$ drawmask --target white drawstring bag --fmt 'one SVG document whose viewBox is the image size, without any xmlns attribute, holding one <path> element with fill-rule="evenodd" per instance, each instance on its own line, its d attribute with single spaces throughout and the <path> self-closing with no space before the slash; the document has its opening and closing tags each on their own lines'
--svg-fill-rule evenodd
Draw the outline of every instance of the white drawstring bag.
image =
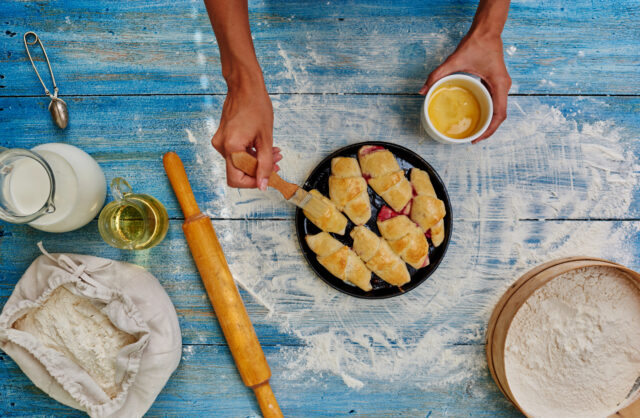
<svg viewBox="0 0 640 418">
<path fill-rule="evenodd" d="M 36 386 L 61 403 L 86 412 L 93 417 L 142 417 L 150 407 L 179 363 L 182 349 L 181 335 L 177 316 L 171 300 L 155 277 L 140 266 L 85 255 L 69 254 L 48 254 L 39 243 L 42 255 L 33 262 L 16 285 L 0 316 L 0 348 L 12 358 Z"/>
</svg>

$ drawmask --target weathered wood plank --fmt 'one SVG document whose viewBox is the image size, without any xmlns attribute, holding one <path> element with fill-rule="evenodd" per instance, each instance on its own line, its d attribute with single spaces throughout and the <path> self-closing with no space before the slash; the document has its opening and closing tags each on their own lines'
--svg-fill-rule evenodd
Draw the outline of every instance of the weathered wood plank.
<svg viewBox="0 0 640 418">
<path fill-rule="evenodd" d="M 291 382 L 280 371 L 287 365 L 277 361 L 271 361 L 273 373 L 271 383 L 285 416 L 298 417 L 321 416 L 327 417 L 348 416 L 378 417 L 443 416 L 514 417 L 518 415 L 514 409 L 498 391 L 487 372 L 476 382 L 440 390 L 423 391 L 407 382 L 381 387 L 370 387 L 359 390 L 344 388 L 339 379 L 333 376 L 316 376 L 317 382 L 312 386 L 302 382 Z M 192 416 L 197 415 L 223 417 L 260 416 L 259 409 L 250 390 L 243 386 L 225 347 L 212 346 L 184 346 L 182 362 L 146 416 Z M 45 411 L 44 415 L 84 416 L 54 401 L 34 386 L 8 357 L 0 353 L 0 385 L 3 395 L 0 399 L 0 410 L 4 416 L 36 416 L 33 411 Z M 266 356 L 273 358 L 275 347 L 266 347 Z"/>
<path fill-rule="evenodd" d="M 391 141 L 415 150 L 435 167 L 446 183 L 456 216 L 469 219 L 556 218 L 604 218 L 627 219 L 640 217 L 640 192 L 637 187 L 640 170 L 640 98 L 630 97 L 587 98 L 581 97 L 518 97 L 511 100 L 508 119 L 494 137 L 475 146 L 448 146 L 436 143 L 425 136 L 419 125 L 420 98 L 408 96 L 346 95 L 275 95 L 273 99 L 275 110 L 275 144 L 283 148 L 282 174 L 289 180 L 302 183 L 310 171 L 320 160 L 339 147 L 365 140 Z M 172 217 L 180 217 L 181 213 L 163 172 L 161 158 L 164 151 L 175 150 L 182 157 L 190 174 L 196 197 L 203 209 L 216 218 L 280 218 L 292 216 L 292 209 L 276 192 L 240 191 L 226 187 L 223 160 L 208 143 L 216 128 L 223 97 L 219 96 L 143 97 L 77 97 L 68 99 L 71 116 L 70 126 L 64 131 L 54 129 L 46 108 L 48 101 L 44 98 L 0 98 L 1 146 L 29 148 L 44 142 L 66 142 L 83 148 L 98 160 L 109 178 L 125 176 L 136 190 L 154 195 L 165 203 Z"/>
<path fill-rule="evenodd" d="M 0 4 L 2 31 L 0 38 L 0 95 L 41 95 L 42 90 L 25 56 L 21 36 L 30 29 L 39 32 L 47 47 L 62 94 L 206 93 L 227 91 L 219 71 L 219 56 L 203 3 L 184 0 L 143 3 L 108 3 L 79 0 L 34 3 L 11 0 Z M 339 6 L 329 2 L 301 0 L 289 2 L 251 1 L 251 18 L 257 53 L 263 66 L 269 91 L 275 93 L 307 92 L 416 93 L 428 75 L 453 49 L 470 25 L 477 2 L 397 1 L 364 0 Z M 569 3 L 556 0 L 543 2 L 513 1 L 504 36 L 507 63 L 514 82 L 513 93 L 588 94 L 640 94 L 637 46 L 640 35 L 637 24 L 640 8 L 636 1 L 596 2 L 582 0 Z"/>
<path fill-rule="evenodd" d="M 485 326 L 491 308 L 504 289 L 528 268 L 543 261 L 565 256 L 583 255 L 607 258 L 640 270 L 640 260 L 636 256 L 640 249 L 640 221 L 606 222 L 568 222 L 492 221 L 472 222 L 455 219 L 452 241 L 444 261 L 432 277 L 416 289 L 404 296 L 383 301 L 360 300 L 337 292 L 319 279 L 306 263 L 299 248 L 292 221 L 214 221 L 214 223 L 231 269 L 242 290 L 243 298 L 263 345 L 304 346 L 304 337 L 339 325 L 340 312 L 330 316 L 314 316 L 313 311 L 323 311 L 317 304 L 335 305 L 337 309 L 346 304 L 351 307 L 346 314 L 351 325 L 374 326 L 401 302 L 422 304 L 444 290 L 452 300 L 434 300 L 435 305 L 447 305 L 446 311 L 435 310 L 428 316 L 413 318 L 406 322 L 406 332 L 421 335 L 430 327 L 448 324 L 465 331 L 454 342 L 481 345 Z M 4 305 L 21 275 L 40 252 L 35 245 L 41 240 L 49 252 L 78 252 L 136 263 L 146 268 L 159 279 L 171 298 L 178 312 L 184 344 L 225 344 L 183 237 L 179 221 L 172 221 L 166 240 L 151 250 L 133 252 L 113 248 L 101 241 L 95 222 L 76 232 L 55 235 L 39 232 L 25 226 L 2 225 L 0 240 L 0 305 Z M 465 286 L 459 283 L 461 273 L 468 282 Z"/>
<path fill-rule="evenodd" d="M 9 0 L 0 7 L 0 146 L 25 147 L 52 141 L 68 142 L 87 150 L 100 162 L 108 178 L 125 175 L 137 190 L 155 195 L 166 204 L 173 219 L 167 239 L 152 251 L 130 252 L 113 249 L 100 240 L 95 221 L 76 233 L 51 235 L 22 226 L 0 224 L 0 306 L 4 305 L 20 275 L 38 253 L 35 244 L 41 239 L 50 251 L 81 252 L 133 262 L 148 268 L 163 284 L 177 308 L 185 344 L 182 363 L 148 415 L 186 415 L 245 416 L 259 414 L 253 397 L 240 381 L 180 231 L 180 213 L 159 162 L 165 150 L 178 150 L 192 176 L 197 199 L 212 216 L 231 219 L 215 222 L 222 244 L 274 373 L 272 383 L 287 416 L 516 416 L 490 379 L 484 363 L 484 332 L 489 313 L 502 291 L 531 265 L 556 257 L 581 254 L 608 258 L 640 271 L 640 193 L 637 186 L 640 169 L 640 97 L 511 98 L 508 121 L 494 139 L 475 147 L 446 147 L 425 139 L 418 126 L 419 97 L 412 96 L 427 75 L 453 48 L 470 23 L 476 2 L 361 1 L 338 7 L 332 2 L 250 2 L 256 46 L 271 93 L 406 93 L 398 96 L 356 95 L 274 95 L 276 143 L 284 149 L 283 172 L 299 183 L 320 159 L 338 147 L 364 140 L 392 141 L 416 150 L 441 172 L 454 204 L 454 237 L 445 261 L 431 278 L 408 295 L 385 301 L 360 301 L 338 293 L 321 282 L 305 264 L 293 234 L 292 211 L 275 193 L 230 190 L 223 186 L 223 163 L 207 143 L 215 129 L 223 97 L 200 93 L 225 93 L 213 36 L 201 2 L 108 3 L 75 0 L 32 3 Z M 514 1 L 504 36 L 507 64 L 515 83 L 512 93 L 593 94 L 640 94 L 637 47 L 640 6 L 632 0 L 609 3 L 582 0 L 569 4 L 556 0 L 548 2 Z M 70 105 L 72 123 L 64 133 L 52 129 L 44 98 L 6 97 L 41 94 L 41 88 L 24 55 L 21 36 L 28 29 L 40 33 L 50 55 L 61 91 Z M 0 351 L 0 416 L 74 415 L 35 388 L 9 358 Z M 161 97 L 74 97 L 87 94 L 121 95 L 158 93 L 194 95 Z M 623 221 L 532 221 L 532 219 L 627 219 Z"/>
<path fill-rule="evenodd" d="M 557 257 L 582 254 L 608 258 L 640 270 L 640 222 L 604 222 L 456 221 L 453 240 L 443 264 L 429 280 L 405 296 L 382 301 L 363 301 L 336 292 L 315 277 L 303 261 L 294 236 L 292 221 L 224 221 L 214 222 L 233 273 L 251 293 L 241 292 L 274 371 L 273 385 L 288 416 L 336 416 L 350 413 L 377 416 L 445 415 L 511 416 L 514 412 L 491 382 L 484 364 L 484 333 L 491 309 L 504 289 L 533 264 Z M 185 345 L 182 363 L 150 414 L 158 415 L 216 411 L 216 415 L 235 416 L 257 412 L 252 396 L 242 386 L 190 258 L 177 221 L 172 221 L 168 238 L 153 250 L 138 252 L 119 251 L 100 242 L 95 222 L 75 233 L 53 235 L 34 231 L 22 226 L 3 226 L 0 242 L 0 305 L 4 304 L 18 278 L 38 252 L 34 244 L 41 239 L 51 252 L 77 251 L 134 262 L 144 266 L 160 279 L 178 310 Z M 41 409 L 65 415 L 67 411 L 36 390 L 5 356 L 0 362 L 0 409 L 3 415 L 25 415 Z M 378 352 L 381 364 L 365 358 L 359 367 L 338 358 L 338 370 L 329 358 L 310 368 L 309 361 L 319 347 L 315 337 L 334 336 L 348 353 Z M 394 364 L 403 371 L 403 356 L 412 356 L 422 344 L 428 344 L 431 354 L 412 359 L 412 372 L 393 379 L 379 378 L 374 369 Z M 344 386 L 344 374 L 358 379 L 365 386 L 357 391 Z M 387 337 L 382 341 L 359 337 L 364 331 L 376 337 L 378 331 Z M 385 333 L 389 325 L 394 329 L 392 337 Z"/>
<path fill-rule="evenodd" d="M 207 343 L 224 344 L 224 340 L 190 254 L 181 229 L 181 221 L 172 221 L 168 234 L 162 244 L 150 250 L 136 252 L 116 249 L 102 241 L 95 221 L 78 231 L 55 235 L 39 232 L 27 226 L 7 225 L 0 225 L 0 306 L 4 304 L 11 293 L 15 284 L 27 267 L 39 254 L 36 244 L 41 240 L 49 252 L 73 252 L 86 253 L 133 263 L 143 266 L 156 276 L 171 298 L 178 313 L 184 342 L 190 344 L 202 344 Z M 271 322 L 262 322 L 260 332 L 261 342 L 266 345 L 297 345 L 301 342 L 295 336 L 279 332 Z M 268 309 L 258 303 L 243 291 L 243 296 L 252 318 L 265 318 Z M 252 225 L 246 225 L 243 232 L 232 230 L 240 226 L 241 222 L 222 222 L 221 233 L 227 234 L 238 233 L 246 233 L 247 228 L 254 230 Z M 303 261 L 300 252 L 283 256 L 289 269 Z M 267 223 L 269 232 L 281 225 L 273 222 Z M 306 274 L 312 274 L 308 268 Z"/>
</svg>

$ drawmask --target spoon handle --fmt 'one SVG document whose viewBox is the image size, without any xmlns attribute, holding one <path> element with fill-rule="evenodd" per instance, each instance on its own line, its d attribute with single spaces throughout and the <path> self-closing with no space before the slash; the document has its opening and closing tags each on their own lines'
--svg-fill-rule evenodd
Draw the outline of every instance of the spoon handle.
<svg viewBox="0 0 640 418">
<path fill-rule="evenodd" d="M 45 93 L 51 98 L 57 98 L 58 93 L 58 89 L 48 56 L 39 36 L 33 31 L 28 31 L 30 32 L 25 33 L 23 37 L 25 48 L 29 59 L 35 71 L 37 76 L 45 90 Z M 40 46 L 43 52 L 51 77 L 54 89 L 54 94 L 52 95 L 46 86 L 39 73 L 36 67 L 33 59 L 30 52 L 29 45 L 35 45 L 36 43 Z M 28 39 L 32 38 L 32 40 Z"/>
</svg>

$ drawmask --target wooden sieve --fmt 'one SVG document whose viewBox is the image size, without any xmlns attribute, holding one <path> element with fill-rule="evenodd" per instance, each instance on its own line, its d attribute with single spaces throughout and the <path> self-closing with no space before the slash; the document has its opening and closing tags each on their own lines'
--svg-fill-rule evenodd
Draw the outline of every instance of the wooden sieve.
<svg viewBox="0 0 640 418">
<path fill-rule="evenodd" d="M 489 320 L 486 339 L 486 351 L 489 370 L 495 382 L 503 394 L 524 414 L 509 386 L 506 375 L 504 356 L 507 334 L 512 321 L 516 313 L 525 302 L 533 293 L 551 280 L 570 271 L 586 267 L 609 267 L 614 268 L 624 273 L 640 288 L 640 274 L 619 264 L 602 259 L 586 257 L 572 257 L 554 260 L 536 267 L 526 273 L 513 283 L 503 295 L 496 305 Z M 620 410 L 612 416 L 625 418 L 640 417 L 640 393 L 637 389 L 622 405 Z"/>
</svg>

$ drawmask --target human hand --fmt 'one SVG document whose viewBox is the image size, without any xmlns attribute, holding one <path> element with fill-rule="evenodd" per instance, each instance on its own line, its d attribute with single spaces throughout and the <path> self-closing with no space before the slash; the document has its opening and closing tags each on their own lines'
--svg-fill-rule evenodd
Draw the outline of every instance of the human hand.
<svg viewBox="0 0 640 418">
<path fill-rule="evenodd" d="M 250 89 L 230 87 L 223 106 L 219 127 L 212 139 L 212 145 L 226 159 L 226 168 L 227 184 L 232 187 L 243 188 L 253 188 L 257 187 L 261 190 L 266 190 L 269 176 L 274 171 L 280 170 L 277 164 L 282 158 L 279 148 L 273 146 L 273 110 L 271 101 L 263 84 L 260 89 L 254 90 Z M 231 154 L 238 151 L 245 151 L 256 157 L 258 161 L 257 173 L 255 178 L 247 175 L 235 168 L 231 160 Z"/>
<path fill-rule="evenodd" d="M 426 95 L 430 87 L 441 78 L 456 72 L 463 72 L 473 74 L 482 78 L 488 88 L 493 100 L 493 111 L 492 120 L 486 131 L 472 143 L 476 143 L 491 136 L 506 118 L 508 93 L 511 86 L 511 79 L 508 73 L 504 62 L 502 42 L 500 36 L 484 36 L 471 34 L 466 35 L 456 49 L 442 64 L 431 73 L 420 91 L 421 95 Z"/>
</svg>

